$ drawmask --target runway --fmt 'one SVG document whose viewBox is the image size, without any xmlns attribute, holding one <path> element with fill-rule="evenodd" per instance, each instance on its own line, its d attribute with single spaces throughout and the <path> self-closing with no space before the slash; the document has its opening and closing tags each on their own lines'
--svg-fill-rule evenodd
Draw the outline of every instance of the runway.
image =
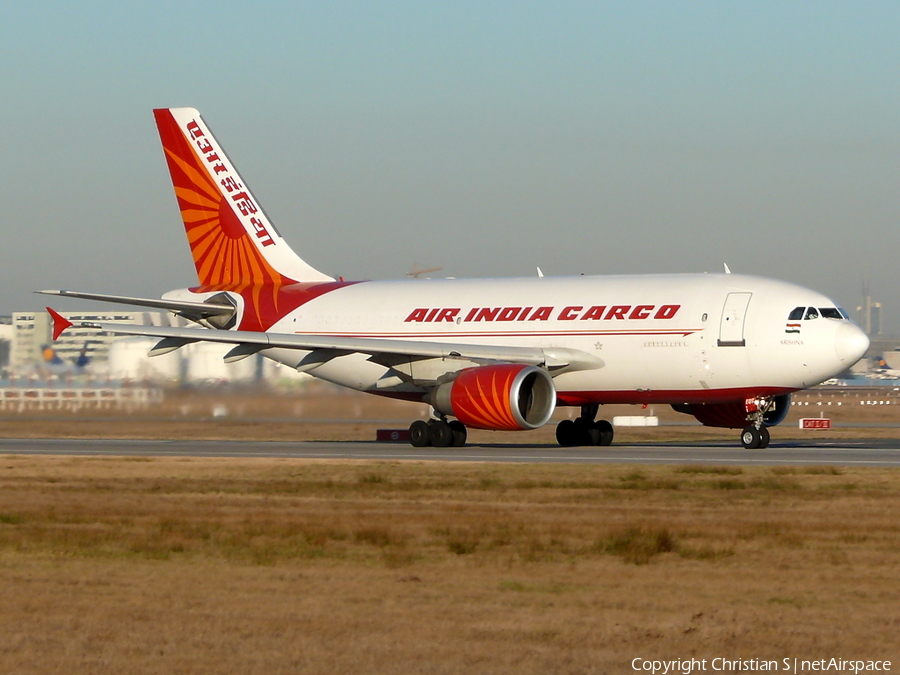
<svg viewBox="0 0 900 675">
<path fill-rule="evenodd" d="M 123 456 L 162 457 L 280 458 L 289 459 L 450 461 L 458 462 L 615 464 L 719 464 L 752 466 L 799 465 L 830 465 L 848 467 L 900 467 L 900 439 L 867 439 L 824 442 L 790 441 L 775 443 L 765 450 L 745 450 L 740 447 L 716 444 L 693 444 L 653 443 L 603 447 L 564 448 L 553 445 L 473 445 L 462 448 L 416 448 L 403 444 L 364 442 L 291 442 L 225 441 L 37 439 L 0 439 L 0 454 L 111 457 Z"/>
</svg>

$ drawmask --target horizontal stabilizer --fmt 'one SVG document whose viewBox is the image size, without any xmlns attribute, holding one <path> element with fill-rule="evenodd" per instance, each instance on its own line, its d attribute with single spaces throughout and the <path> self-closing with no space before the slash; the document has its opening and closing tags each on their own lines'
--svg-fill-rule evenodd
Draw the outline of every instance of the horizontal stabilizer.
<svg viewBox="0 0 900 675">
<path fill-rule="evenodd" d="M 199 302 L 183 301 L 160 299 L 151 299 L 63 290 L 40 290 L 34 292 L 40 294 L 83 299 L 120 304 L 148 307 L 187 314 L 192 313 L 207 316 L 225 316 L 234 314 L 235 310 L 234 306 L 228 305 Z"/>
</svg>

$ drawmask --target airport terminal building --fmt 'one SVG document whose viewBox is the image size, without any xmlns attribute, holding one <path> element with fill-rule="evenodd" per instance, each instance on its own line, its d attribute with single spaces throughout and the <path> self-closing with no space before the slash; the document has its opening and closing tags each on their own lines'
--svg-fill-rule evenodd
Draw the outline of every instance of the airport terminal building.
<svg viewBox="0 0 900 675">
<path fill-rule="evenodd" d="M 147 353 L 159 340 L 151 337 L 129 337 L 117 336 L 78 326 L 80 322 L 112 322 L 145 325 L 182 327 L 190 323 L 168 312 L 154 311 L 94 311 L 59 312 L 62 316 L 74 324 L 54 342 L 52 338 L 52 320 L 47 312 L 14 312 L 4 323 L 0 320 L 0 344 L 8 357 L 0 360 L 0 367 L 9 380 L 20 378 L 40 379 L 81 376 L 97 379 L 123 381 L 148 381 L 162 384 L 195 383 L 266 382 L 272 384 L 302 380 L 310 378 L 258 355 L 233 364 L 224 364 L 223 357 L 231 346 L 211 343 L 190 344 L 174 352 L 151 358 Z M 83 350 L 89 359 L 89 365 L 81 371 L 75 366 Z M 49 361 L 54 356 L 59 358 L 54 364 Z"/>
<path fill-rule="evenodd" d="M 9 365 L 11 371 L 15 373 L 44 360 L 44 349 L 49 346 L 64 363 L 75 363 L 84 348 L 93 362 L 104 362 L 108 360 L 110 348 L 115 339 L 112 335 L 78 327 L 78 323 L 85 321 L 100 321 L 135 324 L 169 325 L 160 323 L 166 319 L 161 312 L 78 312 L 60 312 L 64 317 L 75 325 L 64 333 L 54 342 L 52 338 L 52 321 L 46 311 L 34 312 L 16 312 L 12 314 Z"/>
</svg>

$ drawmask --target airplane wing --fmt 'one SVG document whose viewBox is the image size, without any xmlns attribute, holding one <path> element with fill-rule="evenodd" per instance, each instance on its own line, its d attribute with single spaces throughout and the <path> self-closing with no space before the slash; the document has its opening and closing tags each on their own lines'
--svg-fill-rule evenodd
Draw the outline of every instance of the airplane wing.
<svg viewBox="0 0 900 675">
<path fill-rule="evenodd" d="M 368 354 L 372 361 L 389 364 L 394 357 L 459 359 L 477 362 L 482 361 L 504 362 L 543 366 L 554 372 L 603 368 L 603 360 L 581 350 L 564 348 L 546 348 L 468 344 L 410 340 L 320 335 L 301 335 L 282 333 L 151 326 L 105 322 L 84 321 L 73 325 L 113 334 L 158 337 L 161 341 L 148 353 L 152 356 L 167 353 L 187 344 L 201 341 L 234 344 L 235 348 L 223 357 L 228 363 L 240 360 L 267 348 L 283 348 L 317 352 L 326 359 L 339 355 L 354 353 Z M 48 307 L 54 323 L 54 339 L 72 323 Z M 305 359 L 311 369 L 323 363 L 323 358 Z"/>
</svg>

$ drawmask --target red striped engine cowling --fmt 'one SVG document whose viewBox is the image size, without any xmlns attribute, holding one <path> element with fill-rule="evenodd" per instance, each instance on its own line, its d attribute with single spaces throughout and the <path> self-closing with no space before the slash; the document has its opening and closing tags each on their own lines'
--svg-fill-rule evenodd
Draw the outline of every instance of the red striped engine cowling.
<svg viewBox="0 0 900 675">
<path fill-rule="evenodd" d="M 550 418 L 556 406 L 556 391 L 551 377 L 546 371 L 535 366 L 516 364 L 500 364 L 463 369 L 452 382 L 442 384 L 433 391 L 430 398 L 435 409 L 444 414 L 453 416 L 468 427 L 492 430 L 523 430 L 534 429 L 544 425 Z"/>
</svg>

